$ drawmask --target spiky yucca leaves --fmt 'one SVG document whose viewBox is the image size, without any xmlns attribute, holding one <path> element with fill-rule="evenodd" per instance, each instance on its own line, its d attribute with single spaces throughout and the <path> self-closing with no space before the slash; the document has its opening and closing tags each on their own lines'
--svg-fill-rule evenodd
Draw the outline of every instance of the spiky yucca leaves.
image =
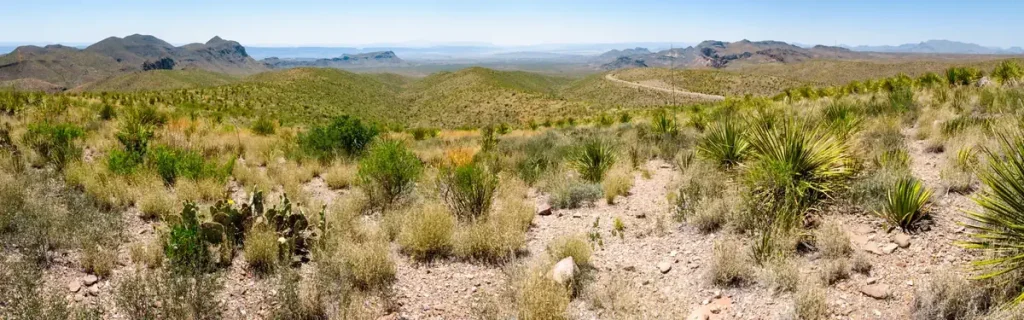
<svg viewBox="0 0 1024 320">
<path fill-rule="evenodd" d="M 699 142 L 697 148 L 699 154 L 705 158 L 725 167 L 730 168 L 740 163 L 746 156 L 750 143 L 747 139 L 740 124 L 732 121 L 724 121 L 712 125 L 707 128 L 705 136 Z"/>
<path fill-rule="evenodd" d="M 853 104 L 849 103 L 836 101 L 831 103 L 823 109 L 823 117 L 827 124 L 830 131 L 841 137 L 847 137 L 854 133 L 860 125 L 862 119 L 858 114 Z"/>
<path fill-rule="evenodd" d="M 911 177 L 906 177 L 897 181 L 887 192 L 887 200 L 883 208 L 875 213 L 875 214 L 884 219 L 893 227 L 898 227 L 905 232 L 910 230 L 921 220 L 927 216 L 928 212 L 926 206 L 930 199 L 932 191 L 926 188 L 918 179 Z"/>
<path fill-rule="evenodd" d="M 591 182 L 598 183 L 602 180 L 605 174 L 612 166 L 616 160 L 616 156 L 611 142 L 601 138 L 592 138 L 582 142 L 576 151 L 572 158 L 572 164 L 583 179 Z"/>
<path fill-rule="evenodd" d="M 673 115 L 666 110 L 662 110 L 655 113 L 652 120 L 652 127 L 654 131 L 659 134 L 666 135 L 674 135 L 678 133 L 678 126 L 675 120 Z"/>
<path fill-rule="evenodd" d="M 840 181 L 853 173 L 852 162 L 846 151 L 846 147 L 834 137 L 823 130 L 807 126 L 787 119 L 772 128 L 760 126 L 754 128 L 750 142 L 754 155 L 754 162 L 746 173 L 756 203 L 763 204 L 769 214 L 775 214 L 769 218 L 774 226 L 775 222 L 781 223 L 778 227 L 790 227 L 799 225 L 803 218 L 803 212 L 821 198 L 829 196 L 839 185 Z"/>
<path fill-rule="evenodd" d="M 961 243 L 966 248 L 986 251 L 985 257 L 973 263 L 981 273 L 975 278 L 982 279 L 998 278 L 1008 273 L 1024 269 L 1024 137 L 1019 134 L 1012 136 L 1001 136 L 1001 151 L 985 150 L 988 156 L 988 167 L 979 173 L 979 178 L 987 188 L 974 200 L 983 209 L 978 212 L 967 212 L 969 222 L 965 225 L 974 231 L 971 240 Z M 1018 303 L 1024 301 L 1024 291 L 1013 302 Z"/>
</svg>

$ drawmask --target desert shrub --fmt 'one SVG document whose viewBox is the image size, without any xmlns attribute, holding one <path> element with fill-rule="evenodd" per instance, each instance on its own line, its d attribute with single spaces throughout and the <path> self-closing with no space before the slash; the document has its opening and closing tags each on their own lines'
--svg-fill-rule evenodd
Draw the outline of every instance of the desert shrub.
<svg viewBox="0 0 1024 320">
<path fill-rule="evenodd" d="M 564 155 L 565 151 L 560 136 L 556 133 L 550 131 L 546 133 L 515 144 L 511 139 L 505 139 L 501 148 L 503 152 L 510 153 L 517 151 L 521 151 L 523 156 L 517 159 L 513 166 L 520 179 L 530 185 L 536 183 L 544 174 L 556 170 Z"/>
<path fill-rule="evenodd" d="M 419 141 L 428 138 L 432 138 L 438 135 L 439 131 L 438 129 L 430 128 L 417 127 L 410 130 L 410 132 L 415 140 Z"/>
<path fill-rule="evenodd" d="M 245 234 L 244 258 L 251 269 L 259 273 L 268 273 L 274 270 L 278 263 L 280 246 L 278 242 L 278 234 L 265 225 L 261 224 L 255 226 Z"/>
<path fill-rule="evenodd" d="M 441 197 L 445 202 L 452 213 L 461 219 L 476 219 L 487 214 L 493 201 L 498 184 L 498 177 L 480 164 L 472 162 L 460 165 L 444 167 L 438 175 L 438 189 Z"/>
<path fill-rule="evenodd" d="M 163 246 L 159 239 L 154 239 L 154 241 L 149 241 L 149 243 L 134 243 L 129 249 L 129 255 L 132 261 L 139 264 L 142 264 L 150 268 L 157 268 L 162 266 L 164 257 L 163 250 Z"/>
<path fill-rule="evenodd" d="M 24 143 L 45 159 L 56 167 L 61 170 L 70 162 L 78 159 L 81 155 L 81 149 L 74 142 L 84 136 L 84 131 L 75 125 L 65 123 L 53 124 L 46 122 L 29 124 L 27 132 L 23 136 Z"/>
<path fill-rule="evenodd" d="M 100 108 L 99 112 L 99 116 L 101 120 L 108 121 L 106 120 L 111 120 L 117 117 L 116 109 L 110 104 L 104 102 Z"/>
<path fill-rule="evenodd" d="M 1002 84 L 1011 84 L 1019 82 L 1024 76 L 1024 70 L 1015 60 L 1004 60 L 997 66 L 991 74 L 992 78 Z"/>
<path fill-rule="evenodd" d="M 141 123 L 136 117 L 126 117 L 116 136 L 123 148 L 111 150 L 108 156 L 108 169 L 112 172 L 124 175 L 132 173 L 144 162 L 149 143 L 154 134 L 151 126 Z"/>
<path fill-rule="evenodd" d="M 552 259 L 557 262 L 567 257 L 572 257 L 574 261 L 578 266 L 585 267 L 590 266 L 590 262 L 592 253 L 592 247 L 587 238 L 581 235 L 576 235 L 572 236 L 564 236 L 554 239 L 548 245 L 547 250 Z"/>
<path fill-rule="evenodd" d="M 713 197 L 699 202 L 694 214 L 687 218 L 688 223 L 694 226 L 702 233 L 710 233 L 716 231 L 724 225 L 734 210 L 733 203 L 729 202 L 735 198 Z"/>
<path fill-rule="evenodd" d="M 830 285 L 842 280 L 848 279 L 850 275 L 849 261 L 844 258 L 840 258 L 838 259 L 827 259 L 820 270 L 820 276 L 823 283 Z"/>
<path fill-rule="evenodd" d="M 113 299 L 116 306 L 128 319 L 183 319 L 206 320 L 220 319 L 222 315 L 222 306 L 220 300 L 216 296 L 222 285 L 216 275 L 192 274 L 186 275 L 157 271 L 135 271 L 126 275 L 116 282 Z"/>
<path fill-rule="evenodd" d="M 726 168 L 730 168 L 740 163 L 746 156 L 750 144 L 740 124 L 733 121 L 725 121 L 714 124 L 707 129 L 704 136 L 698 143 L 697 148 L 698 154 L 714 163 L 718 164 Z"/>
<path fill-rule="evenodd" d="M 529 272 L 518 289 L 517 300 L 518 318 L 526 320 L 555 320 L 568 319 L 566 312 L 571 299 L 570 293 L 565 286 L 558 284 L 545 274 L 546 272 L 539 270 Z"/>
<path fill-rule="evenodd" d="M 305 320 L 328 319 L 327 313 L 323 305 L 323 296 L 316 285 L 302 286 L 302 276 L 297 272 L 288 270 L 281 275 L 277 290 L 278 294 L 275 297 L 276 302 L 272 308 L 272 319 L 298 319 Z"/>
<path fill-rule="evenodd" d="M 599 184 L 589 183 L 579 180 L 574 179 L 569 181 L 558 184 L 550 194 L 549 203 L 554 209 L 571 209 L 593 205 L 593 202 L 601 197 L 603 193 Z"/>
<path fill-rule="evenodd" d="M 347 270 L 348 279 L 355 285 L 360 288 L 367 289 L 384 289 L 389 287 L 396 279 L 396 268 L 395 263 L 390 256 L 389 251 L 388 243 L 384 241 L 371 240 L 365 243 L 353 244 L 344 245 L 341 250 L 341 254 Z"/>
<path fill-rule="evenodd" d="M 394 203 L 405 195 L 411 192 L 423 169 L 420 161 L 401 141 L 391 140 L 381 140 L 370 147 L 366 155 L 359 163 L 358 177 L 365 190 L 373 203 L 382 207 L 386 207 Z"/>
<path fill-rule="evenodd" d="M 873 267 L 866 254 L 859 252 L 852 255 L 851 261 L 851 271 L 866 275 L 870 273 Z"/>
<path fill-rule="evenodd" d="M 950 192 L 966 193 L 973 190 L 975 181 L 974 171 L 976 170 L 979 161 L 976 150 L 972 148 L 967 147 L 957 150 L 954 158 L 947 161 L 947 165 L 940 172 L 940 177 Z"/>
<path fill-rule="evenodd" d="M 165 183 L 169 185 L 173 184 L 180 178 L 185 178 L 196 180 L 203 178 L 225 179 L 232 172 L 234 164 L 232 159 L 225 166 L 220 166 L 214 163 L 206 161 L 198 152 L 163 146 L 158 146 L 147 152 L 149 163 L 161 177 Z"/>
<path fill-rule="evenodd" d="M 659 110 L 661 111 L 655 112 L 652 118 L 651 127 L 654 133 L 662 135 L 673 135 L 678 133 L 679 129 L 677 122 L 676 122 L 673 114 L 666 110 Z"/>
<path fill-rule="evenodd" d="M 934 319 L 976 319 L 983 315 L 996 303 L 986 285 L 977 283 L 972 283 L 954 274 L 948 273 L 940 273 L 922 287 L 915 291 L 911 309 L 912 318 L 917 320 Z"/>
<path fill-rule="evenodd" d="M 849 257 L 853 250 L 849 236 L 837 222 L 828 222 L 814 232 L 814 245 L 825 258 L 842 258 Z"/>
<path fill-rule="evenodd" d="M 680 222 L 696 214 L 701 202 L 720 194 L 726 190 L 725 176 L 715 169 L 703 165 L 703 163 L 696 163 L 687 166 L 683 172 L 682 181 L 676 192 L 672 193 L 672 199 L 674 217 Z"/>
<path fill-rule="evenodd" d="M 914 227 L 916 223 L 926 217 L 928 213 L 926 206 L 930 200 L 932 192 L 925 187 L 918 179 L 910 177 L 898 180 L 887 192 L 887 201 L 881 210 L 876 212 L 876 215 L 886 220 L 891 226 L 900 228 L 905 231 L 907 231 Z"/>
<path fill-rule="evenodd" d="M 250 125 L 250 129 L 254 133 L 261 136 L 265 136 L 274 134 L 276 130 L 276 122 L 266 117 L 259 117 Z"/>
<path fill-rule="evenodd" d="M 429 260 L 441 256 L 447 255 L 452 249 L 452 242 L 456 221 L 455 217 L 441 206 L 431 204 L 423 206 L 421 210 L 408 213 L 404 218 L 399 240 L 402 250 L 414 258 L 421 260 Z"/>
<path fill-rule="evenodd" d="M 583 179 L 594 183 L 598 183 L 602 181 L 606 173 L 616 161 L 616 156 L 611 142 L 601 138 L 592 138 L 582 142 L 578 145 L 571 158 L 573 166 Z"/>
<path fill-rule="evenodd" d="M 740 252 L 742 245 L 736 240 L 727 239 L 718 241 L 714 244 L 712 260 L 708 270 L 708 277 L 713 284 L 720 286 L 733 286 L 742 285 L 749 280 L 751 273 L 751 267 L 744 254 Z"/>
<path fill-rule="evenodd" d="M 104 278 L 109 277 L 115 266 L 117 258 L 116 253 L 112 250 L 104 248 L 98 245 L 90 244 L 86 244 L 83 249 L 80 261 L 83 268 L 87 272 Z"/>
<path fill-rule="evenodd" d="M 790 292 L 795 290 L 800 280 L 800 274 L 797 264 L 791 259 L 780 258 L 782 259 L 774 259 L 767 264 L 766 273 L 769 286 L 776 292 Z"/>
<path fill-rule="evenodd" d="M 755 204 L 769 215 L 765 218 L 783 228 L 799 225 L 803 220 L 803 212 L 821 198 L 830 195 L 853 170 L 844 145 L 831 136 L 820 131 L 790 121 L 770 128 L 762 126 L 756 127 L 751 137 L 751 146 L 754 151 L 755 161 L 745 173 Z"/>
<path fill-rule="evenodd" d="M 629 170 L 621 166 L 617 166 L 612 169 L 607 176 L 601 183 L 605 198 L 607 204 L 614 204 L 616 196 L 627 196 L 632 188 L 633 184 L 633 175 Z"/>
<path fill-rule="evenodd" d="M 140 199 L 137 201 L 137 205 L 140 211 L 140 217 L 147 219 L 162 218 L 170 215 L 174 213 L 177 202 L 174 196 L 169 194 L 164 190 L 149 190 L 149 192 L 142 194 Z"/>
<path fill-rule="evenodd" d="M 887 203 L 887 195 L 889 188 L 902 179 L 910 178 L 910 172 L 906 169 L 899 169 L 881 168 L 879 169 L 870 171 L 854 179 L 850 185 L 848 196 L 853 205 L 867 212 L 876 212 L 881 210 Z"/>
<path fill-rule="evenodd" d="M 914 91 L 912 86 L 898 86 L 889 93 L 889 102 L 891 110 L 900 114 L 909 114 L 913 117 L 916 112 L 916 108 L 914 100 Z"/>
<path fill-rule="evenodd" d="M 966 67 L 950 67 L 945 72 L 947 83 L 951 86 L 966 86 L 971 85 L 976 81 L 981 78 L 982 72 L 976 68 Z"/>
<path fill-rule="evenodd" d="M 977 212 L 968 212 L 966 226 L 973 231 L 970 240 L 963 243 L 966 248 L 980 250 L 986 253 L 983 257 L 974 263 L 982 273 L 978 277 L 984 279 L 1005 279 L 1012 275 L 1014 271 L 1024 268 L 1024 262 L 1019 258 L 1020 248 L 1024 242 L 1024 232 L 1020 227 L 1024 222 L 1024 218 L 1018 209 L 1024 207 L 1024 152 L 1024 137 L 1004 135 L 1000 137 L 1000 146 L 998 150 L 986 149 L 988 164 L 979 174 L 979 178 L 986 187 L 974 200 L 982 209 Z M 1024 291 L 1017 287 L 1017 302 L 1024 301 Z"/>
<path fill-rule="evenodd" d="M 454 255 L 466 259 L 472 259 L 490 262 L 497 262 L 506 261 L 514 256 L 525 247 L 526 242 L 525 231 L 521 226 L 521 222 L 517 221 L 516 217 L 507 215 L 493 215 L 487 219 L 468 223 L 459 228 L 454 237 Z"/>
<path fill-rule="evenodd" d="M 324 161 L 332 159 L 337 156 L 356 156 L 360 154 L 369 146 L 371 141 L 380 133 L 374 126 L 364 124 L 357 118 L 346 116 L 336 118 L 328 125 L 314 127 L 299 135 L 298 142 L 301 149 L 308 155 Z"/>
<path fill-rule="evenodd" d="M 828 316 L 828 306 L 826 298 L 826 290 L 819 285 L 812 283 L 805 283 L 798 286 L 794 296 L 794 312 L 797 319 L 811 320 L 826 319 Z"/>
<path fill-rule="evenodd" d="M 193 202 L 186 202 L 180 216 L 180 222 L 171 224 L 164 250 L 172 266 L 179 272 L 188 273 L 199 271 L 204 271 L 212 266 L 211 257 L 205 240 L 203 236 L 197 216 L 198 208 Z"/>
<path fill-rule="evenodd" d="M 0 297 L 3 297 L 4 303 L 0 310 L 0 318 L 16 320 L 53 319 L 72 319 L 85 318 L 76 315 L 62 295 L 57 292 L 47 291 L 44 286 L 42 270 L 36 265 L 23 261 L 15 262 L 0 258 Z"/>
<path fill-rule="evenodd" d="M 334 164 L 325 171 L 322 175 L 322 177 L 329 188 L 336 189 L 342 189 L 349 188 L 356 181 L 357 166 L 345 164 Z"/>
</svg>

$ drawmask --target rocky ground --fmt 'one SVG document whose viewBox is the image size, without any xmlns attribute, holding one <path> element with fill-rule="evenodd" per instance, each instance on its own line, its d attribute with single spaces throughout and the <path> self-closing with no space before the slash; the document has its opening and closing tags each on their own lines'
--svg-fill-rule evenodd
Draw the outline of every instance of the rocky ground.
<svg viewBox="0 0 1024 320">
<path fill-rule="evenodd" d="M 630 196 L 618 198 L 614 205 L 608 205 L 602 199 L 590 207 L 571 210 L 560 210 L 537 216 L 527 236 L 528 255 L 520 258 L 523 262 L 545 253 L 546 244 L 559 236 L 585 234 L 595 231 L 601 235 L 601 244 L 594 252 L 588 287 L 570 306 L 569 313 L 579 319 L 635 318 L 649 319 L 784 319 L 791 315 L 792 293 L 775 293 L 765 285 L 756 283 L 736 288 L 719 288 L 706 278 L 714 244 L 726 232 L 703 234 L 691 227 L 673 222 L 667 197 L 672 181 L 680 176 L 668 163 L 653 161 L 646 165 L 649 178 L 637 173 Z M 869 274 L 854 273 L 826 289 L 832 319 L 889 319 L 908 318 L 914 291 L 937 272 L 964 272 L 971 255 L 953 244 L 967 235 L 961 225 L 962 211 L 976 209 L 967 195 L 945 192 L 937 175 L 946 158 L 941 154 L 925 152 L 924 142 L 916 140 L 908 133 L 913 173 L 935 191 L 931 226 L 925 230 L 911 235 L 885 230 L 879 217 L 861 214 L 825 214 L 825 219 L 837 220 L 851 238 L 855 249 L 866 255 L 873 267 Z M 418 263 L 400 254 L 395 247 L 392 251 L 397 263 L 397 280 L 392 288 L 399 312 L 389 316 L 413 319 L 472 319 L 478 303 L 502 292 L 510 283 L 509 266 L 447 261 Z M 113 305 L 111 289 L 120 276 L 134 268 L 125 244 L 118 253 L 117 266 L 109 279 L 99 279 L 76 268 L 77 252 L 55 253 L 55 265 L 44 275 L 47 283 L 64 291 L 68 300 L 83 304 Z M 246 269 L 241 260 L 224 272 L 225 290 L 218 296 L 226 306 L 225 316 L 234 319 L 266 318 L 269 314 L 269 302 L 277 294 L 269 284 L 276 279 L 261 279 Z M 152 241 L 156 233 L 152 222 L 141 220 L 133 209 L 125 212 L 126 237 L 133 243 Z M 306 184 L 305 190 L 321 203 L 331 204 L 347 192 L 327 189 L 322 179 L 316 178 Z M 808 276 L 819 272 L 821 262 L 815 254 L 799 256 L 800 273 Z M 612 234 L 614 219 L 622 219 L 626 231 L 620 237 Z M 531 193 L 531 199 L 541 208 L 546 201 L 546 195 Z M 108 318 L 117 318 L 116 310 L 108 309 Z M 235 192 L 234 197 L 242 199 L 243 193 Z"/>
</svg>

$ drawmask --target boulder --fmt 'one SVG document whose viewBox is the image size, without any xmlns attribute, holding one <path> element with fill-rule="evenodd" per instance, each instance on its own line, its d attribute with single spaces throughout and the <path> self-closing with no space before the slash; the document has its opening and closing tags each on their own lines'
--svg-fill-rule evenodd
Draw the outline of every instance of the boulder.
<svg viewBox="0 0 1024 320">
<path fill-rule="evenodd" d="M 82 278 L 83 285 L 90 286 L 94 284 L 98 281 L 98 277 L 94 275 L 90 274 Z"/>
<path fill-rule="evenodd" d="M 668 273 L 672 268 L 672 261 L 666 261 L 668 260 L 660 262 L 656 265 L 656 266 L 661 273 L 664 274 Z"/>
<path fill-rule="evenodd" d="M 547 216 L 552 214 L 552 209 L 550 205 L 545 204 L 538 207 L 537 215 L 543 216 Z"/>
<path fill-rule="evenodd" d="M 910 245 L 911 238 L 910 236 L 903 233 L 898 233 L 900 234 L 895 235 L 893 239 L 893 242 L 899 246 L 901 248 L 908 248 Z"/>
<path fill-rule="evenodd" d="M 551 272 L 551 278 L 557 283 L 565 285 L 572 281 L 576 275 L 578 271 L 577 267 L 572 257 L 566 257 L 554 265 Z"/>
<path fill-rule="evenodd" d="M 81 282 L 77 280 L 73 280 L 68 284 L 68 288 L 71 293 L 76 293 L 80 291 L 81 287 Z"/>
<path fill-rule="evenodd" d="M 889 287 L 885 285 L 881 284 L 874 284 L 870 285 L 867 285 L 860 288 L 860 291 L 864 294 L 870 297 L 877 299 L 885 299 L 889 297 Z"/>
</svg>

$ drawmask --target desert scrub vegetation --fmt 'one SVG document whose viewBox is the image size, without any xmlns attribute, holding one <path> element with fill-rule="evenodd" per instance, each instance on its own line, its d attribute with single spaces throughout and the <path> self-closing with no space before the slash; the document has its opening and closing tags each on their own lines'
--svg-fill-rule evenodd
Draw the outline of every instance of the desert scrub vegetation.
<svg viewBox="0 0 1024 320">
<path fill-rule="evenodd" d="M 338 156 L 357 156 L 363 152 L 380 132 L 372 125 L 364 124 L 360 119 L 347 116 L 342 116 L 334 119 L 329 125 L 314 127 L 300 135 L 298 139 L 299 146 L 308 156 L 323 160 L 330 160 Z"/>
<path fill-rule="evenodd" d="M 452 251 L 454 233 L 456 225 L 456 217 L 447 210 L 442 204 L 426 204 L 408 213 L 403 219 L 399 241 L 403 251 L 415 258 L 421 260 L 427 260 L 448 255 Z"/>
<path fill-rule="evenodd" d="M 447 205 L 451 212 L 461 219 L 466 220 L 471 220 L 485 215 L 490 209 L 495 196 L 495 192 L 498 186 L 498 177 L 481 164 L 470 162 L 468 163 L 444 167 L 438 175 L 438 189 L 441 197 Z"/>
<path fill-rule="evenodd" d="M 616 161 L 617 157 L 612 143 L 606 139 L 602 138 L 591 138 L 584 141 L 581 141 L 572 155 L 571 160 L 573 166 L 579 174 L 582 179 L 594 183 L 600 183 L 604 178 L 606 174 L 612 167 Z"/>
<path fill-rule="evenodd" d="M 927 217 L 928 213 L 927 205 L 930 200 L 932 192 L 923 185 L 923 183 L 915 178 L 902 178 L 889 188 L 887 192 L 887 201 L 881 210 L 875 213 L 880 217 L 884 218 L 889 225 L 893 227 L 897 227 L 904 231 L 908 231 L 914 228 L 918 222 Z"/>
<path fill-rule="evenodd" d="M 403 142 L 396 140 L 379 140 L 370 147 L 366 155 L 359 161 L 358 179 L 374 205 L 381 207 L 388 207 L 410 193 L 423 170 L 422 162 L 412 152 L 408 150 Z"/>
</svg>

